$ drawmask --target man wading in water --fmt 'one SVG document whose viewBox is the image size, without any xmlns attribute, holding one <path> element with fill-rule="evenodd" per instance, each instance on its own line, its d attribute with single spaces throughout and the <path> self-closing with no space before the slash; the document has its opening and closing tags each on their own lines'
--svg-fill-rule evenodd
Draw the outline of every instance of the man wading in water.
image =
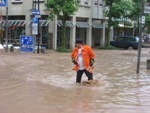
<svg viewBox="0 0 150 113">
<path fill-rule="evenodd" d="M 93 80 L 93 73 L 92 73 L 94 61 L 95 56 L 92 50 L 89 46 L 85 45 L 84 45 L 82 40 L 76 40 L 75 44 L 76 46 L 71 55 L 72 61 L 75 65 L 76 66 L 72 69 L 76 71 L 77 71 L 76 82 L 77 83 L 81 83 L 81 79 L 84 72 L 88 78 L 88 80 Z"/>
</svg>

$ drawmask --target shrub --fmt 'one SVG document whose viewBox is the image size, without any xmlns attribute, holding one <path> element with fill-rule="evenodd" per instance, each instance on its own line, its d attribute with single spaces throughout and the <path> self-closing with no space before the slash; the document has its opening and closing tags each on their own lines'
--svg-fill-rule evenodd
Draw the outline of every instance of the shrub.
<svg viewBox="0 0 150 113">
<path fill-rule="evenodd" d="M 63 47 L 59 47 L 59 49 L 58 47 L 56 51 L 58 52 L 67 53 L 71 53 L 71 50 L 67 49 Z"/>
</svg>

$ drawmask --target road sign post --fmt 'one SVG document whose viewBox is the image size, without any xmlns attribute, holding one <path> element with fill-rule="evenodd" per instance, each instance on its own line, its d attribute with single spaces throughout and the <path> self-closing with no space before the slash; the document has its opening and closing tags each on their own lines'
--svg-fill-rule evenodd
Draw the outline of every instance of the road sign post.
<svg viewBox="0 0 150 113">
<path fill-rule="evenodd" d="M 38 19 L 38 36 L 37 34 L 38 38 L 38 48 L 37 53 L 39 53 L 39 49 L 40 41 L 40 32 L 39 34 L 40 30 L 39 21 Z M 40 13 L 40 3 L 39 2 L 41 1 L 38 0 L 38 10 Z"/>
<path fill-rule="evenodd" d="M 38 20 L 37 21 L 33 21 L 32 24 L 32 33 L 33 35 L 37 35 L 38 41 L 38 46 L 37 53 L 39 53 L 39 40 L 40 36 L 39 31 L 39 18 L 41 17 L 39 9 L 39 0 L 38 2 L 38 10 L 36 9 L 32 9 L 32 17 L 33 15 L 32 19 L 34 20 Z"/>
<path fill-rule="evenodd" d="M 7 49 L 5 49 L 7 53 L 8 51 L 8 4 L 6 7 L 6 28 L 5 33 L 6 41 L 5 39 L 6 48 Z"/>
</svg>

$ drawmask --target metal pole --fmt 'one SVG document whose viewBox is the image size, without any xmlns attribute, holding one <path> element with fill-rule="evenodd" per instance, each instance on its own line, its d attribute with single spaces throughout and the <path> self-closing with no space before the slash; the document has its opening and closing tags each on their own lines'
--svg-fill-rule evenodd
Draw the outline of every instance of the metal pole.
<svg viewBox="0 0 150 113">
<path fill-rule="evenodd" d="M 34 9 L 35 8 L 36 10 L 36 6 L 37 0 L 35 0 L 34 4 L 35 3 Z"/>
<path fill-rule="evenodd" d="M 97 11 L 97 20 L 99 17 L 99 12 L 100 8 L 99 7 L 100 1 L 98 0 Z M 94 1 L 93 0 L 93 2 L 94 2 Z"/>
<path fill-rule="evenodd" d="M 5 51 L 8 52 L 8 4 L 7 2 L 6 11 L 6 24 L 5 37 L 5 41 L 6 47 Z"/>
<path fill-rule="evenodd" d="M 140 68 L 140 61 L 141 53 L 141 49 L 142 35 L 142 21 L 143 9 L 144 5 L 143 7 L 144 3 L 143 5 L 143 0 L 141 0 L 141 9 L 139 23 L 139 39 L 138 52 L 137 65 L 137 71 L 136 71 L 138 75 Z"/>
<path fill-rule="evenodd" d="M 34 0 L 32 0 L 32 9 L 34 9 Z"/>
<path fill-rule="evenodd" d="M 40 32 L 39 34 L 40 30 L 39 23 L 39 18 L 38 20 L 38 37 L 37 35 L 38 41 L 38 46 L 37 53 L 39 53 L 39 49 L 40 37 Z M 40 7 L 39 0 L 38 1 L 38 11 L 40 11 Z"/>
</svg>

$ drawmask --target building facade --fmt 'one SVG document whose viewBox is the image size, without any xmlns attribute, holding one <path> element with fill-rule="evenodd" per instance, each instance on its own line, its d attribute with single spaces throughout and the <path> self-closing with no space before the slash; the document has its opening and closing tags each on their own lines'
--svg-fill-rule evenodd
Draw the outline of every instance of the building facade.
<svg viewBox="0 0 150 113">
<path fill-rule="evenodd" d="M 70 48 L 74 48 L 75 44 L 74 43 L 77 38 L 83 39 L 86 44 L 93 47 L 98 46 L 103 46 L 105 45 L 106 25 L 107 20 L 106 19 L 103 12 L 104 8 L 102 0 L 80 0 L 80 5 L 78 11 L 72 16 L 70 18 L 66 23 L 67 30 L 66 34 L 67 42 L 67 47 Z M 15 41 L 19 40 L 20 35 L 32 35 L 32 26 L 31 28 L 32 20 L 31 22 L 32 16 L 32 8 L 34 7 L 33 2 L 37 7 L 37 3 L 36 0 L 32 1 L 33 0 L 8 0 L 8 9 L 9 7 L 8 14 L 8 38 L 11 40 Z M 40 45 L 43 45 L 50 49 L 56 49 L 60 46 L 61 38 L 61 31 L 60 33 L 61 27 L 61 20 L 59 20 L 56 15 L 53 21 L 49 20 L 48 19 L 48 11 L 46 8 L 45 4 L 45 0 L 39 0 L 40 2 L 40 11 L 41 15 L 40 22 Z M 6 11 L 6 7 L 0 7 L 1 17 L 0 23 L 2 28 L 5 30 L 6 20 L 5 22 L 6 15 L 5 17 Z M 5 33 L 3 36 L 5 37 Z"/>
</svg>

